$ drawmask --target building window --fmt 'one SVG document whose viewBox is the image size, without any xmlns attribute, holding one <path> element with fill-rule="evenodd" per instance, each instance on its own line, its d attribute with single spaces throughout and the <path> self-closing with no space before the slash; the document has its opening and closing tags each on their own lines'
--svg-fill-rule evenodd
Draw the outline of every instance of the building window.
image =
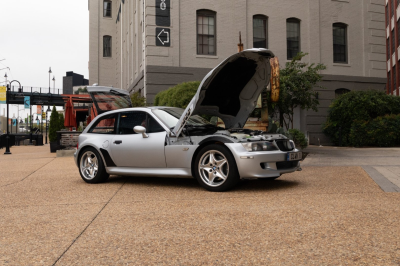
<svg viewBox="0 0 400 266">
<path fill-rule="evenodd" d="M 347 25 L 346 25 L 342 23 L 336 23 L 334 24 L 333 25 L 333 45 L 334 59 L 334 63 L 346 63 L 348 62 L 347 53 Z"/>
<path fill-rule="evenodd" d="M 341 88 L 340 89 L 336 89 L 335 92 L 335 99 L 336 99 L 342 95 L 347 93 L 351 91 L 349 89 Z"/>
<path fill-rule="evenodd" d="M 392 2 L 392 4 L 391 8 L 392 6 L 391 11 L 391 17 L 395 16 L 394 15 L 395 5 L 395 1 L 397 0 L 388 0 Z"/>
<path fill-rule="evenodd" d="M 291 19 L 287 19 L 287 59 L 290 60 L 294 58 L 300 51 L 300 20 L 293 18 L 289 18 Z"/>
<path fill-rule="evenodd" d="M 111 13 L 112 9 L 112 1 L 108 0 L 104 0 L 103 3 L 103 17 L 112 17 L 112 11 Z"/>
<path fill-rule="evenodd" d="M 392 69 L 393 77 L 393 84 L 394 84 L 393 88 L 393 92 L 395 92 L 397 90 L 396 73 L 396 68 L 395 65 Z"/>
<path fill-rule="evenodd" d="M 112 37 L 107 35 L 105 36 L 103 36 L 103 57 L 111 57 L 111 45 Z"/>
<path fill-rule="evenodd" d="M 389 4 L 387 4 L 385 8 L 386 14 L 386 21 L 387 19 L 386 23 L 388 27 L 389 25 L 389 20 L 390 22 L 389 13 Z"/>
<path fill-rule="evenodd" d="M 262 15 L 255 15 L 253 18 L 253 47 L 256 48 L 268 48 L 268 24 L 267 17 Z"/>
<path fill-rule="evenodd" d="M 391 53 L 392 55 L 395 51 L 395 41 L 394 28 L 391 32 Z"/>
<path fill-rule="evenodd" d="M 207 10 L 198 10 L 197 13 L 197 54 L 202 55 L 216 55 L 216 12 L 211 11 Z"/>
<path fill-rule="evenodd" d="M 400 44 L 400 20 L 398 20 L 397 23 L 397 40 L 398 42 L 396 43 Z"/>
<path fill-rule="evenodd" d="M 389 70 L 388 75 L 388 88 L 387 92 L 390 93 L 391 93 L 391 73 Z"/>
<path fill-rule="evenodd" d="M 390 58 L 390 44 L 389 40 L 391 39 L 387 38 L 386 41 L 387 55 L 387 60 L 391 59 Z"/>
</svg>

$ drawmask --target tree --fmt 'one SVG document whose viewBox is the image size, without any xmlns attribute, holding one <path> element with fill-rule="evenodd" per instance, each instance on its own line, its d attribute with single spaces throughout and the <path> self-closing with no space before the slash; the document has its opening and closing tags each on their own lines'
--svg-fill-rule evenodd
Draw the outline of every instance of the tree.
<svg viewBox="0 0 400 266">
<path fill-rule="evenodd" d="M 146 106 L 146 98 L 142 96 L 141 95 L 139 91 L 137 92 L 135 92 L 130 96 L 133 108 L 134 107 L 141 107 Z"/>
<path fill-rule="evenodd" d="M 50 142 L 53 142 L 57 140 L 57 136 L 56 132 L 58 131 L 59 127 L 59 115 L 57 111 L 55 106 L 53 106 L 53 107 L 50 118 L 49 133 L 49 138 Z"/>
<path fill-rule="evenodd" d="M 181 83 L 157 94 L 155 98 L 154 106 L 168 106 L 175 107 L 186 108 L 196 93 L 200 84 L 200 81 L 194 81 L 188 82 Z"/>
<path fill-rule="evenodd" d="M 83 87 L 85 88 L 77 88 L 79 89 L 75 91 L 74 94 L 80 94 L 80 92 L 85 93 L 89 92 L 87 91 L 87 87 Z"/>
<path fill-rule="evenodd" d="M 290 124 L 293 129 L 293 117 L 294 109 L 299 106 L 302 109 L 318 111 L 319 100 L 317 96 L 318 92 L 315 91 L 314 88 L 324 88 L 316 84 L 323 78 L 319 71 L 326 69 L 326 66 L 322 64 L 310 64 L 302 62 L 300 60 L 308 54 L 301 52 L 289 62 L 287 62 L 285 68 L 280 70 L 280 94 L 279 101 L 276 103 L 271 102 L 270 97 L 270 93 L 266 94 L 269 113 L 279 112 L 280 121 L 280 125 L 289 129 Z"/>
</svg>

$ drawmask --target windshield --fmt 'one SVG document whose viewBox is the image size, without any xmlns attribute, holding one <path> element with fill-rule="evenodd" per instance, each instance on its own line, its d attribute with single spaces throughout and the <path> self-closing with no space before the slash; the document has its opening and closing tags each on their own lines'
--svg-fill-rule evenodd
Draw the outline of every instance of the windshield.
<svg viewBox="0 0 400 266">
<path fill-rule="evenodd" d="M 163 108 L 159 109 L 153 109 L 152 112 L 162 121 L 170 128 L 175 127 L 175 126 L 184 112 L 184 109 L 180 108 Z M 186 125 L 195 126 L 211 125 L 208 121 L 197 115 L 194 115 L 189 118 Z"/>
</svg>

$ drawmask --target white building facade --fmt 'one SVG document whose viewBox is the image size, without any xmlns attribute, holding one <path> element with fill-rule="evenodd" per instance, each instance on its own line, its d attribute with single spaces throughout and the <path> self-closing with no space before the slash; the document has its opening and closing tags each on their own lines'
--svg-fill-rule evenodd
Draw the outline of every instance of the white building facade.
<svg viewBox="0 0 400 266">
<path fill-rule="evenodd" d="M 237 52 L 240 32 L 245 49 L 255 47 L 264 47 L 272 50 L 279 59 L 282 68 L 299 50 L 308 54 L 303 60 L 310 63 L 322 63 L 328 67 L 322 73 L 324 77 L 320 85 L 326 88 L 319 90 L 320 107 L 318 112 L 297 110 L 294 120 L 294 127 L 308 134 L 311 144 L 317 144 L 318 138 L 322 143 L 330 143 L 322 133 L 322 125 L 325 121 L 329 105 L 336 95 L 351 90 L 385 89 L 386 77 L 385 18 L 385 3 L 380 0 L 362 0 L 358 1 L 342 0 L 202 0 L 89 0 L 90 45 L 89 76 L 90 83 L 121 88 L 131 92 L 138 91 L 146 97 L 148 103 L 152 103 L 157 93 L 184 81 L 201 80 L 207 72 L 233 53 Z"/>
</svg>

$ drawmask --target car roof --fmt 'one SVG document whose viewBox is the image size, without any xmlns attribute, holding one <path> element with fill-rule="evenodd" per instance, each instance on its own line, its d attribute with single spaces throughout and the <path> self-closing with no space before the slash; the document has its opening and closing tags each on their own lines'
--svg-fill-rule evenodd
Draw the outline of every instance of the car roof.
<svg viewBox="0 0 400 266">
<path fill-rule="evenodd" d="M 153 110 L 158 109 L 175 108 L 180 108 L 178 107 L 159 106 L 150 106 L 148 107 L 139 107 L 125 108 L 113 110 L 108 111 L 101 114 L 95 118 L 104 116 L 102 115 L 107 115 L 109 114 L 122 112 L 129 111 L 138 111 Z M 181 107 L 180 109 L 182 109 Z"/>
</svg>

